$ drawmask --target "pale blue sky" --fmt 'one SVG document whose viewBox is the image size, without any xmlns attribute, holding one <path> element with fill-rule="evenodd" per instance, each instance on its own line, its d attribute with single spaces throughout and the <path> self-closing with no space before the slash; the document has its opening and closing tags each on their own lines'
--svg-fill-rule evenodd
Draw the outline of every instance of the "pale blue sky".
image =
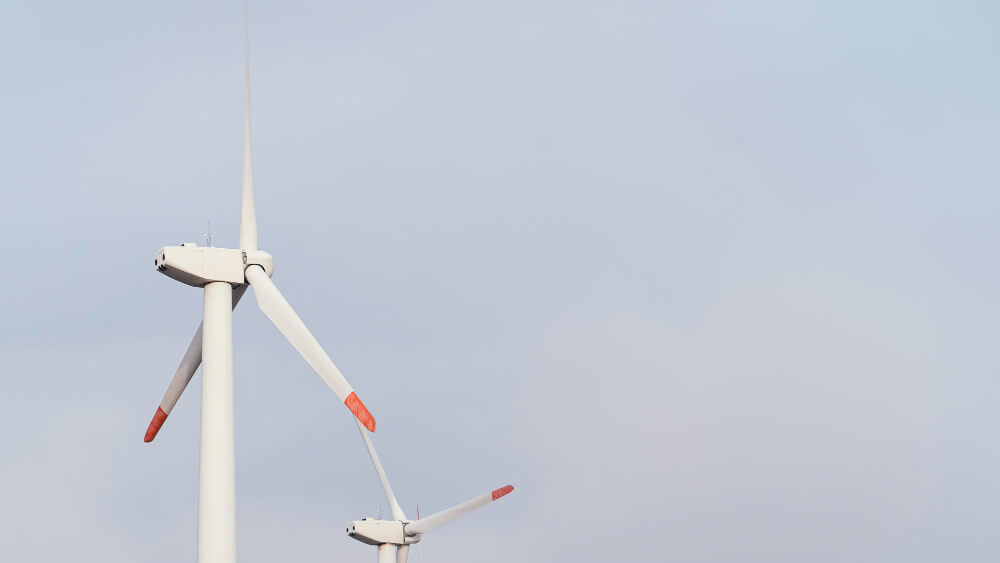
<svg viewBox="0 0 1000 563">
<path fill-rule="evenodd" d="M 375 442 L 404 509 L 434 511 L 510 482 L 515 494 L 425 538 L 425 561 L 499 561 L 650 559 L 692 562 L 978 562 L 1000 558 L 997 353 L 1000 207 L 998 9 L 986 2 L 425 2 L 335 3 L 294 1 L 251 5 L 254 150 L 261 246 L 275 255 L 275 280 L 379 421 Z M 0 9 L 0 238 L 4 243 L 0 341 L 3 363 L 0 542 L 16 561 L 174 561 L 195 559 L 199 374 L 152 445 L 141 437 L 200 317 L 202 295 L 155 272 L 150 257 L 159 246 L 201 240 L 210 220 L 217 245 L 235 245 L 239 215 L 242 43 L 241 2 L 96 2 L 82 3 L 9 2 Z M 345 536 L 343 523 L 386 508 L 377 481 L 348 413 L 249 299 L 235 313 L 239 561 L 372 561 L 374 550 Z"/>
</svg>

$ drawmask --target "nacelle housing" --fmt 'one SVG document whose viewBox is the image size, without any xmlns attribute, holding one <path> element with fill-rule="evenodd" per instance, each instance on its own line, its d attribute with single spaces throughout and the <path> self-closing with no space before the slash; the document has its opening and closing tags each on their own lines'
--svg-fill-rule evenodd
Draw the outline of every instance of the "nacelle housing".
<svg viewBox="0 0 1000 563">
<path fill-rule="evenodd" d="M 245 251 L 238 249 L 230 249 L 210 247 L 200 247 L 193 243 L 185 243 L 179 246 L 167 246 L 158 250 L 154 259 L 154 266 L 162 273 L 173 279 L 195 287 L 202 287 L 211 282 L 227 282 L 237 286 L 246 283 L 244 272 L 246 267 L 252 264 L 260 265 L 270 277 L 273 272 L 273 259 L 268 253 L 261 251 Z"/>
<path fill-rule="evenodd" d="M 391 544 L 400 545 L 416 543 L 420 540 L 419 536 L 407 537 L 404 533 L 404 522 L 398 521 L 377 520 L 370 518 L 365 518 L 347 524 L 347 532 L 349 536 L 364 543 L 372 545 Z"/>
</svg>

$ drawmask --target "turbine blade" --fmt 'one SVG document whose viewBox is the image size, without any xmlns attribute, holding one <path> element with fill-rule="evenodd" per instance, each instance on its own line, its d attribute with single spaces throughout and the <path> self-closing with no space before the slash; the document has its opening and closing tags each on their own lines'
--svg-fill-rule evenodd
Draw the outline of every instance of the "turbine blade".
<svg viewBox="0 0 1000 563">
<path fill-rule="evenodd" d="M 255 208 L 250 136 L 250 90 L 249 73 L 248 0 L 245 3 L 245 40 L 244 125 L 243 167 L 242 182 L 242 202 L 239 241 L 241 250 L 258 250 L 257 226 Z"/>
<path fill-rule="evenodd" d="M 178 400 L 200 365 L 202 360 L 202 324 L 200 324 L 184 355 L 153 418 L 148 427 L 143 442 L 151 442 L 155 437 Z M 241 285 L 233 289 L 232 307 L 235 308 L 246 291 L 248 286 Z"/>
<path fill-rule="evenodd" d="M 407 519 L 402 509 L 398 503 L 392 491 L 386 474 L 378 456 L 375 450 L 371 439 L 359 421 L 358 427 L 378 476 L 380 482 L 386 496 L 393 518 L 399 521 L 404 521 Z"/>
<path fill-rule="evenodd" d="M 360 422 L 370 431 L 375 432 L 375 420 L 353 390 L 347 381 L 264 271 L 259 265 L 252 265 L 246 269 L 246 278 L 252 286 L 259 306 L 264 313 L 300 354 L 345 404 Z"/>
<path fill-rule="evenodd" d="M 431 531 L 492 502 L 509 493 L 513 490 L 513 486 L 509 485 L 500 488 L 424 518 L 405 524 L 404 529 L 405 536 L 413 536 Z"/>
<path fill-rule="evenodd" d="M 408 552 L 411 545 L 405 544 L 397 546 L 396 563 L 407 563 Z"/>
</svg>

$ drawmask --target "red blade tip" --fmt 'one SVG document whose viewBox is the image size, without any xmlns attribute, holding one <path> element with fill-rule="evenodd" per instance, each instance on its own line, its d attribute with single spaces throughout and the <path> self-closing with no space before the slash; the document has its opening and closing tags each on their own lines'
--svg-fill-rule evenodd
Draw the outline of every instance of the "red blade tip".
<svg viewBox="0 0 1000 563">
<path fill-rule="evenodd" d="M 508 485 L 506 486 L 492 491 L 492 500 L 495 501 L 500 498 L 513 491 L 513 486 Z"/>
<path fill-rule="evenodd" d="M 159 406 L 147 430 L 144 438 L 144 442 L 151 442 L 157 434 L 167 417 L 167 413 L 162 410 Z"/>
<path fill-rule="evenodd" d="M 375 432 L 375 423 L 374 419 L 368 410 L 354 392 L 352 391 L 345 401 L 345 404 L 361 423 L 371 432 Z"/>
</svg>

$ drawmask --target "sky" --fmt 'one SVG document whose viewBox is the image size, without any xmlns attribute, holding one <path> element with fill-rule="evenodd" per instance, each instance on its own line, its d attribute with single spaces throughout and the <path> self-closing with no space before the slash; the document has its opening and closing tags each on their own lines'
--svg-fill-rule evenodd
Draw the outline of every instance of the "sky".
<svg viewBox="0 0 1000 563">
<path fill-rule="evenodd" d="M 275 281 L 379 422 L 373 440 L 406 513 L 428 514 L 509 483 L 514 494 L 426 536 L 410 561 L 611 561 L 631 558 L 698 563 L 981 562 L 999 559 L 998 329 L 1000 130 L 998 8 L 989 2 L 457 2 L 288 2 L 251 4 L 253 146 L 260 244 L 275 257 Z M 152 444 L 141 439 L 201 315 L 202 293 L 155 272 L 151 257 L 160 246 L 202 241 L 210 223 L 216 246 L 237 245 L 242 147 L 242 7 L 240 2 L 14 2 L 0 8 L 0 333 L 0 437 L 0 543 L 11 561 L 189 562 L 195 558 L 200 372 Z M 371 561 L 375 549 L 346 537 L 344 523 L 388 509 L 350 414 L 256 307 L 251 296 L 234 313 L 238 558 L 244 562 Z"/>
</svg>

